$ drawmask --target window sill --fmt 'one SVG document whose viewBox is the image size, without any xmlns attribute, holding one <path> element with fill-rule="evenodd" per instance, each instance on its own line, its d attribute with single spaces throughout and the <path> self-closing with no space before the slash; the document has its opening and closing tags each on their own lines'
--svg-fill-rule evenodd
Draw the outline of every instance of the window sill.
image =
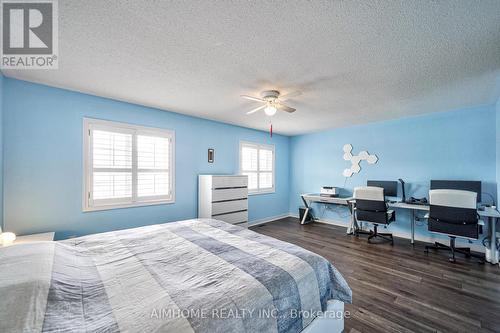
<svg viewBox="0 0 500 333">
<path fill-rule="evenodd" d="M 130 204 L 129 203 L 125 204 L 115 204 L 105 205 L 93 207 L 83 207 L 83 212 L 87 212 L 102 211 L 118 209 L 132 208 L 152 206 L 158 205 L 162 205 L 171 204 L 175 203 L 175 199 L 171 199 L 169 200 L 165 200 L 145 202 L 141 202 Z"/>
<path fill-rule="evenodd" d="M 275 193 L 275 189 L 270 189 L 268 190 L 263 190 L 248 192 L 248 196 L 261 195 L 266 194 L 270 194 Z"/>
</svg>

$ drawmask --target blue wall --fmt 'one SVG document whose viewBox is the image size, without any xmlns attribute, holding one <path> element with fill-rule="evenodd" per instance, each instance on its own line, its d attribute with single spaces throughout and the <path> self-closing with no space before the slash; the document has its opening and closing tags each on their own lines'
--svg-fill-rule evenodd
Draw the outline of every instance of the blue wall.
<svg viewBox="0 0 500 333">
<path fill-rule="evenodd" d="M 321 186 L 329 185 L 347 188 L 346 194 L 352 192 L 353 187 L 365 185 L 367 179 L 386 180 L 396 180 L 402 177 L 407 183 L 407 196 L 423 197 L 427 195 L 430 179 L 462 179 L 483 181 L 483 190 L 496 198 L 496 149 L 495 106 L 485 106 L 475 108 L 439 113 L 331 130 L 319 133 L 292 137 L 290 143 L 291 164 L 290 169 L 291 192 L 290 197 L 290 212 L 297 214 L 298 207 L 302 205 L 299 194 L 310 192 L 318 192 Z M 368 166 L 363 160 L 361 164 L 361 172 L 346 180 L 342 175 L 343 169 L 350 167 L 350 162 L 343 160 L 342 146 L 347 143 L 353 144 L 355 155 L 364 149 L 379 156 L 378 164 Z M 316 214 L 323 219 L 347 222 L 345 210 L 327 210 L 322 206 L 316 206 Z M 408 217 L 405 212 L 397 211 L 398 221 L 389 227 L 395 234 L 408 234 L 410 229 Z M 416 231 L 418 235 L 428 235 L 425 226 L 420 226 Z M 492 201 L 484 193 L 484 201 Z"/>
<path fill-rule="evenodd" d="M 322 185 L 344 186 L 348 195 L 355 186 L 364 185 L 367 179 L 395 180 L 401 177 L 408 183 L 406 195 L 419 197 L 427 195 L 429 179 L 475 179 L 483 181 L 483 191 L 495 197 L 500 196 L 496 185 L 500 180 L 500 104 L 453 111 L 337 129 L 289 138 L 277 135 L 270 139 L 267 133 L 64 90 L 0 77 L 0 87 L 3 91 L 2 125 L 3 152 L 0 156 L 0 169 L 3 164 L 3 216 L 5 229 L 21 234 L 55 230 L 59 238 L 190 218 L 197 215 L 197 174 L 237 173 L 239 140 L 276 144 L 276 194 L 250 196 L 249 219 L 253 221 L 296 212 L 301 203 L 299 195 L 305 192 L 317 192 Z M 82 122 L 84 116 L 176 130 L 176 204 L 82 213 Z M 355 154 L 364 149 L 379 156 L 379 161 L 375 166 L 361 162 L 362 172 L 346 180 L 341 171 L 351 165 L 342 159 L 342 148 L 345 143 L 352 143 Z M 330 210 L 317 206 L 316 213 L 320 218 L 347 223 L 347 211 L 337 208 Z M 397 212 L 398 221 L 389 228 L 396 234 L 409 235 L 409 220 L 406 212 Z M 206 149 L 216 148 L 216 160 L 213 165 L 206 162 Z M 428 237 L 425 225 L 417 227 L 417 237 Z M 484 201 L 490 201 L 489 197 L 483 193 Z"/>
<path fill-rule="evenodd" d="M 498 202 L 498 198 L 500 198 L 500 146 L 500 97 L 496 105 L 496 159 L 496 165 L 497 193 L 497 206 L 500 206 Z"/>
<path fill-rule="evenodd" d="M 0 226 L 3 230 L 3 105 L 4 85 L 4 77 L 0 72 Z"/>
<path fill-rule="evenodd" d="M 267 133 L 111 100 L 6 78 L 4 82 L 4 192 L 5 208 L 4 212 L 5 228 L 20 234 L 50 231 L 56 231 L 59 238 L 191 218 L 197 217 L 197 175 L 220 173 L 230 174 L 239 172 L 239 139 L 276 145 L 276 192 L 272 194 L 251 196 L 249 202 L 249 219 L 253 221 L 288 213 L 289 177 L 289 137 L 274 135 L 271 140 Z M 176 200 L 175 204 L 82 213 L 82 117 L 90 117 L 169 129 L 174 129 L 176 136 Z M 208 164 L 207 160 L 207 148 L 215 148 L 215 164 Z"/>
</svg>

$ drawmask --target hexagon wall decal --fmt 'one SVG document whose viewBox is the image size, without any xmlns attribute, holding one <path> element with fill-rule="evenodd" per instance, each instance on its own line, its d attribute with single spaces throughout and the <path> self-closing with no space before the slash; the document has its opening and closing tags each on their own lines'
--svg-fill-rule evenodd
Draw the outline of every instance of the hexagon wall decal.
<svg viewBox="0 0 500 333">
<path fill-rule="evenodd" d="M 354 174 L 360 173 L 361 169 L 360 163 L 363 159 L 369 164 L 374 164 L 378 162 L 378 157 L 374 154 L 370 154 L 366 151 L 362 151 L 357 155 L 353 155 L 352 152 L 353 148 L 351 144 L 345 144 L 343 147 L 343 159 L 347 161 L 351 161 L 351 167 L 343 170 L 343 177 L 350 177 Z"/>
</svg>

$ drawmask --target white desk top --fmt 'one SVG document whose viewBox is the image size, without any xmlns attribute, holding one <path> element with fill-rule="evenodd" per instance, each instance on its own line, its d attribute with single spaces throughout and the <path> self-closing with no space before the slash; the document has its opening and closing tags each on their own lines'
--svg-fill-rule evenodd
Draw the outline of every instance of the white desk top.
<svg viewBox="0 0 500 333">
<path fill-rule="evenodd" d="M 352 197 L 332 197 L 322 196 L 318 194 L 302 194 L 302 197 L 307 200 L 315 202 L 319 202 L 336 204 L 343 205 L 348 205 L 349 201 L 353 199 Z"/>
<path fill-rule="evenodd" d="M 500 218 L 500 212 L 496 209 L 494 209 L 490 207 L 485 207 L 484 210 L 478 210 L 478 212 L 479 216 L 483 217 L 487 217 Z"/>
<path fill-rule="evenodd" d="M 322 196 L 318 194 L 302 194 L 302 197 L 307 200 L 315 202 L 331 203 L 333 204 L 348 205 L 349 201 L 355 200 L 353 197 L 330 197 Z M 412 204 L 401 202 L 389 202 L 388 205 L 391 208 L 412 209 L 414 210 L 427 211 L 431 210 L 429 205 L 422 205 Z M 485 207 L 485 210 L 477 210 L 479 217 L 487 217 L 500 218 L 500 212 L 496 209 L 489 207 Z"/>
<path fill-rule="evenodd" d="M 426 205 L 420 205 L 410 204 L 398 202 L 399 203 L 388 203 L 389 207 L 394 208 L 411 209 L 424 211 L 428 211 L 430 210 L 430 206 Z M 485 207 L 485 209 L 483 210 L 477 210 L 478 215 L 481 217 L 487 217 L 500 218 L 500 214 L 497 210 L 490 207 Z M 481 219 L 479 222 L 480 225 L 484 225 L 484 223 Z"/>
<path fill-rule="evenodd" d="M 411 204 L 402 202 L 398 202 L 392 203 L 389 202 L 388 205 L 389 207 L 394 208 L 411 209 L 425 211 L 429 211 L 430 209 L 429 205 L 425 205 Z"/>
<path fill-rule="evenodd" d="M 392 208 L 414 209 L 415 210 L 427 211 L 431 210 L 429 205 L 420 205 L 398 202 L 396 203 L 388 203 L 388 206 Z M 500 218 L 500 212 L 497 210 L 490 207 L 485 207 L 485 209 L 483 210 L 477 210 L 478 215 L 482 217 L 487 217 Z"/>
</svg>

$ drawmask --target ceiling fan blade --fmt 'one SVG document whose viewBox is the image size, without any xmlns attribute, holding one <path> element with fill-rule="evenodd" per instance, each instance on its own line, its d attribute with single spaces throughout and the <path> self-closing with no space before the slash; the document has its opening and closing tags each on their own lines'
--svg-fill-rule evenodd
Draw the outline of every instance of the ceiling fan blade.
<svg viewBox="0 0 500 333">
<path fill-rule="evenodd" d="M 255 97 L 246 95 L 241 95 L 241 97 L 249 100 L 262 102 L 266 102 L 266 101 L 260 98 Z"/>
<path fill-rule="evenodd" d="M 252 110 L 246 113 L 247 115 L 252 114 L 260 110 L 265 108 L 266 106 L 266 104 L 263 105 Z"/>
<path fill-rule="evenodd" d="M 278 109 L 286 112 L 291 113 L 295 112 L 297 110 L 294 108 L 292 108 L 282 104 L 278 104 L 276 105 Z"/>
<path fill-rule="evenodd" d="M 293 91 L 291 92 L 281 96 L 279 96 L 279 100 L 284 101 L 294 97 L 300 96 L 303 93 L 299 91 Z"/>
</svg>

